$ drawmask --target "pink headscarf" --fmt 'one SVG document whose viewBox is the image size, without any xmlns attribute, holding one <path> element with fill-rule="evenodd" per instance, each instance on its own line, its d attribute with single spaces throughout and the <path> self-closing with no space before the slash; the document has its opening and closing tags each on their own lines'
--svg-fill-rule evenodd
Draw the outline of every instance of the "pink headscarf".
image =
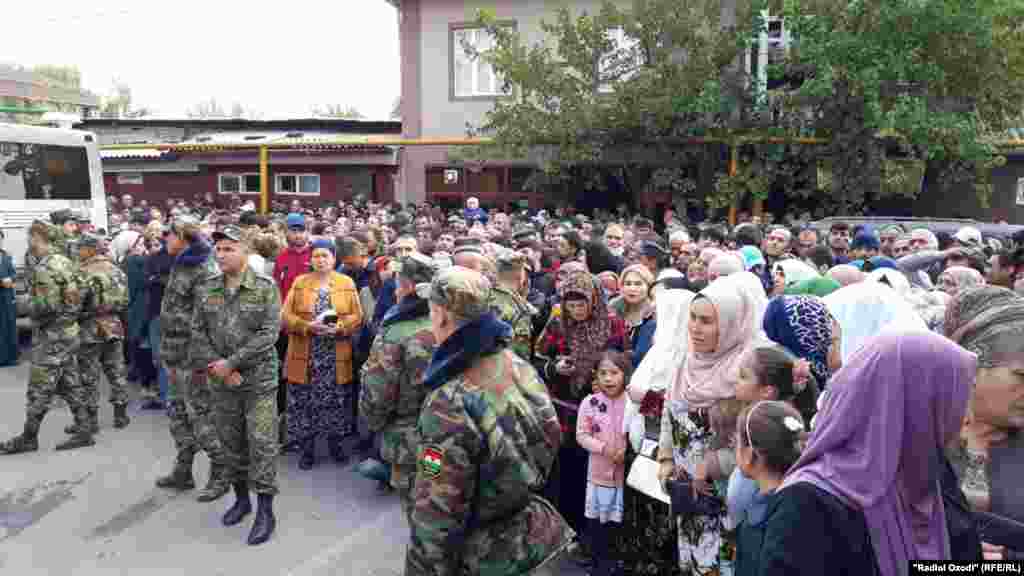
<svg viewBox="0 0 1024 576">
<path fill-rule="evenodd" d="M 751 272 L 738 272 L 714 281 L 698 294 L 693 300 L 703 297 L 711 302 L 718 314 L 718 345 L 713 353 L 697 353 L 691 344 L 673 389 L 673 399 L 685 399 L 690 408 L 708 408 L 718 400 L 734 397 L 740 367 L 744 353 L 754 344 L 760 334 L 763 317 L 767 304 L 767 298 L 761 281 Z"/>
<path fill-rule="evenodd" d="M 885 329 L 854 354 L 830 382 L 829 393 L 804 452 L 786 476 L 780 489 L 801 482 L 810 483 L 863 511 L 882 576 L 906 575 L 909 560 L 946 559 L 950 553 L 943 504 L 938 482 L 942 470 L 937 452 L 958 435 L 978 366 L 974 355 L 947 339 L 927 330 Z"/>
</svg>

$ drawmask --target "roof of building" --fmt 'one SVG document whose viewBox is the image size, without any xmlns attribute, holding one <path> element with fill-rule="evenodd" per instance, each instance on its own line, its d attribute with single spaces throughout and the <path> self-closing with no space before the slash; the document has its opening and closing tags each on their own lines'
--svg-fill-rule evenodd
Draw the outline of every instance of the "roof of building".
<svg viewBox="0 0 1024 576">
<path fill-rule="evenodd" d="M 104 128 L 131 127 L 177 127 L 208 131 L 237 131 L 251 130 L 260 131 L 273 130 L 296 131 L 319 131 L 337 133 L 388 135 L 401 135 L 402 125 L 401 121 L 356 120 L 336 118 L 285 118 L 263 119 L 227 118 L 188 118 L 152 117 L 146 118 L 118 119 L 114 118 L 87 118 L 75 128 L 86 130 L 94 130 Z"/>
<path fill-rule="evenodd" d="M 164 154 L 163 150 L 153 149 L 141 149 L 119 150 L 101 150 L 100 155 L 102 160 L 115 159 L 160 159 Z"/>
</svg>

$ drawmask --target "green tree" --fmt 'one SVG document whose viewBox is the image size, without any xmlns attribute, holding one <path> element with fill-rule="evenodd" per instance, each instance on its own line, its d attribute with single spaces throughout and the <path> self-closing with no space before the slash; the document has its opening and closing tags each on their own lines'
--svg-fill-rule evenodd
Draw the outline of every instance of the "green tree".
<svg viewBox="0 0 1024 576">
<path fill-rule="evenodd" d="M 776 78 L 798 78 L 784 98 L 787 112 L 797 130 L 831 140 L 825 148 L 832 194 L 843 212 L 859 208 L 867 197 L 883 197 L 887 191 L 914 195 L 925 164 L 945 184 L 972 184 L 983 201 L 991 193 L 990 169 L 1003 161 L 995 143 L 1005 137 L 1012 118 L 1019 115 L 1024 97 L 1024 27 L 1024 4 L 1016 0 L 869 0 L 863 1 L 787 0 L 784 11 L 785 22 L 797 42 L 785 63 L 771 71 Z M 890 153 L 901 161 L 887 158 Z"/>
<path fill-rule="evenodd" d="M 114 78 L 110 92 L 102 100 L 100 110 L 102 115 L 106 117 L 121 118 L 130 117 L 132 114 L 132 91 L 130 86 L 126 83 Z"/>
<path fill-rule="evenodd" d="M 31 68 L 31 72 L 56 86 L 61 88 L 79 90 L 82 88 L 81 81 L 81 73 L 78 67 L 74 65 L 57 65 L 46 64 L 35 66 Z"/>
</svg>

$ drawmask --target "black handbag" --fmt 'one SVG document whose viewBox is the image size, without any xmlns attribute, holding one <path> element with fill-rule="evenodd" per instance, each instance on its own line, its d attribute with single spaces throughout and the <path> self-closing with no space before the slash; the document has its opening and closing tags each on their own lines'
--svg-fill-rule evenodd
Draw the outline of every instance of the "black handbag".
<svg viewBox="0 0 1024 576">
<path fill-rule="evenodd" d="M 673 516 L 717 516 L 724 513 L 725 505 L 721 498 L 700 493 L 695 494 L 690 479 L 670 480 L 665 483 L 671 500 L 671 507 Z"/>
</svg>

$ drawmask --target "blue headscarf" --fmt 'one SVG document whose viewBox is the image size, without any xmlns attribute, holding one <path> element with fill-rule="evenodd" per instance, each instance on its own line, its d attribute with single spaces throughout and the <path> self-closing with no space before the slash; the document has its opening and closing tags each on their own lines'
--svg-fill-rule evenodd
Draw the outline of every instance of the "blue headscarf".
<svg viewBox="0 0 1024 576">
<path fill-rule="evenodd" d="M 874 256 L 868 260 L 872 266 L 872 270 L 883 268 L 898 269 L 896 261 L 891 258 L 884 256 Z"/>
<path fill-rule="evenodd" d="M 823 301 L 817 297 L 802 295 L 777 296 L 769 302 L 763 318 L 763 328 L 770 339 L 786 348 L 796 356 L 809 361 L 812 374 L 821 387 L 825 386 L 831 375 L 828 365 L 828 354 L 832 343 L 833 319 Z"/>
</svg>

